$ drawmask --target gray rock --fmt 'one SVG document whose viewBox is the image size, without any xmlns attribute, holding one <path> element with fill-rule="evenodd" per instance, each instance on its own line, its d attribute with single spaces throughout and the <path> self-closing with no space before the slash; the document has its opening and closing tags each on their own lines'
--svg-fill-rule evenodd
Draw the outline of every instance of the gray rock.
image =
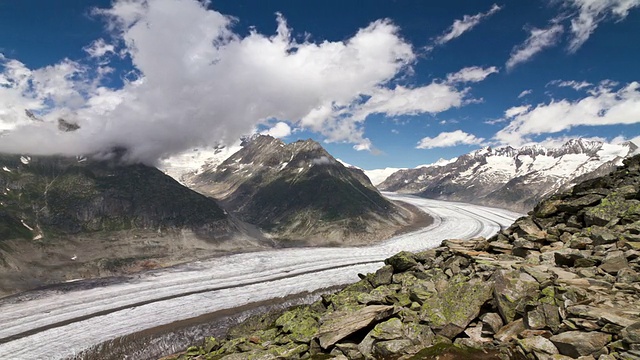
<svg viewBox="0 0 640 360">
<path fill-rule="evenodd" d="M 409 252 L 403 251 L 385 260 L 385 264 L 391 265 L 396 272 L 402 272 L 407 270 L 413 267 L 419 265 L 415 258 L 413 254 Z"/>
<path fill-rule="evenodd" d="M 369 281 L 374 288 L 383 285 L 387 285 L 391 283 L 393 274 L 393 267 L 390 265 L 386 265 L 376 271 L 373 275 L 369 277 Z"/>
<path fill-rule="evenodd" d="M 580 356 L 585 356 L 593 354 L 602 350 L 612 339 L 611 335 L 599 332 L 568 331 L 551 337 L 550 340 L 557 348 L 560 354 L 570 356 L 576 358 Z"/>
<path fill-rule="evenodd" d="M 505 322 L 510 322 L 515 319 L 517 311 L 523 311 L 526 303 L 537 296 L 539 285 L 534 278 L 528 275 L 528 278 L 519 273 L 514 271 L 510 272 L 503 270 L 499 270 L 493 275 L 494 283 L 494 298 L 496 301 L 499 312 Z"/>
<path fill-rule="evenodd" d="M 499 314 L 495 313 L 486 313 L 482 315 L 481 314 L 480 319 L 484 325 L 485 330 L 487 330 L 494 334 L 498 332 L 502 328 L 503 324 L 502 319 Z"/>
<path fill-rule="evenodd" d="M 384 359 L 400 354 L 404 353 L 403 349 L 404 350 L 411 347 L 413 345 L 411 341 L 404 339 L 399 340 L 395 340 L 376 342 L 374 345 L 373 353 L 379 358 Z"/>
<path fill-rule="evenodd" d="M 618 273 L 618 271 L 628 267 L 629 265 L 625 256 L 623 252 L 619 250 L 615 250 L 617 251 L 612 251 L 607 254 L 599 268 L 608 273 L 614 275 Z"/>
<path fill-rule="evenodd" d="M 420 319 L 429 325 L 434 329 L 440 330 L 439 334 L 447 337 L 452 338 L 462 332 L 472 320 L 478 316 L 481 308 L 492 296 L 493 286 L 493 282 L 472 284 L 463 277 L 458 275 L 452 279 L 442 291 L 438 293 L 438 297 L 433 297 L 427 300 L 422 306 L 420 314 Z"/>
<path fill-rule="evenodd" d="M 357 331 L 389 317 L 393 314 L 394 306 L 375 305 L 371 305 L 356 311 L 338 311 L 328 314 L 325 318 L 321 319 L 321 324 L 316 336 L 322 348 L 326 349 L 353 333 Z"/>
<path fill-rule="evenodd" d="M 640 344 L 640 322 L 637 322 L 633 324 L 628 326 L 621 331 L 620 336 L 622 337 L 623 341 L 629 344 Z"/>
<path fill-rule="evenodd" d="M 559 354 L 559 352 L 555 345 L 549 340 L 541 336 L 534 336 L 532 337 L 526 338 L 518 341 L 518 345 L 523 348 L 524 352 L 530 353 L 534 352 L 546 354 L 548 355 Z"/>
<path fill-rule="evenodd" d="M 512 339 L 516 339 L 520 333 L 522 333 L 525 329 L 525 327 L 522 319 L 518 319 L 502 327 L 496 334 L 494 338 L 502 342 L 506 342 Z"/>
</svg>

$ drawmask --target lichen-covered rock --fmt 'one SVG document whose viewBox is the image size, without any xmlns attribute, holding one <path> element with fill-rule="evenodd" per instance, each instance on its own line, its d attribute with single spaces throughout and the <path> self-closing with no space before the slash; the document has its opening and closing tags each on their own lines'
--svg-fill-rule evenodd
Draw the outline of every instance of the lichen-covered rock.
<svg viewBox="0 0 640 360">
<path fill-rule="evenodd" d="M 374 323 L 384 320 L 392 315 L 394 310 L 393 306 L 374 305 L 368 306 L 356 311 L 341 311 L 330 313 L 321 319 L 321 324 L 316 336 L 322 348 L 326 349 L 349 335 Z"/>
<path fill-rule="evenodd" d="M 494 285 L 494 297 L 497 303 L 498 310 L 503 319 L 507 323 L 515 319 L 517 312 L 522 313 L 527 302 L 537 297 L 539 286 L 538 282 L 534 278 L 527 274 L 511 271 L 500 270 L 495 273 L 493 277 Z"/>
<path fill-rule="evenodd" d="M 602 351 L 605 347 L 612 339 L 612 335 L 599 332 L 568 331 L 551 337 L 550 340 L 557 348 L 560 354 L 570 356 L 576 358 L 580 356 L 587 356 Z"/>
<path fill-rule="evenodd" d="M 385 260 L 385 264 L 393 266 L 394 271 L 398 272 L 402 272 L 407 270 L 419 264 L 418 263 L 413 254 L 409 252 L 403 251 Z"/>
<path fill-rule="evenodd" d="M 462 332 L 470 322 L 480 314 L 481 307 L 492 297 L 493 287 L 493 282 L 478 282 L 472 283 L 462 276 L 458 276 L 450 280 L 446 288 L 435 297 L 428 299 L 422 306 L 420 314 L 420 318 L 445 337 L 452 338 Z"/>
<path fill-rule="evenodd" d="M 307 306 L 301 306 L 283 313 L 275 322 L 276 326 L 282 329 L 282 332 L 289 335 L 292 340 L 299 343 L 308 343 L 314 336 L 317 332 L 319 327 L 318 320 L 318 315 Z"/>
</svg>

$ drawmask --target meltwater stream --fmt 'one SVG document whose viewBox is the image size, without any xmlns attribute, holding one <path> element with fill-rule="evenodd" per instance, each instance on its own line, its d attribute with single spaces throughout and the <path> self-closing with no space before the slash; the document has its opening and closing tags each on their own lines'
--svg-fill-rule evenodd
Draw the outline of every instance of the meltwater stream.
<svg viewBox="0 0 640 360">
<path fill-rule="evenodd" d="M 141 274 L 138 278 L 94 288 L 74 290 L 65 293 L 47 292 L 31 300 L 0 304 L 0 359 L 48 359 L 81 358 L 128 358 L 143 359 L 171 353 L 185 346 L 176 339 L 196 340 L 212 328 L 220 329 L 254 312 L 288 304 L 310 302 L 317 298 L 318 292 L 357 281 L 357 273 L 373 272 L 381 266 L 382 260 L 402 250 L 418 251 L 437 246 L 443 240 L 449 238 L 467 239 L 480 236 L 489 237 L 501 228 L 510 225 L 520 214 L 499 209 L 461 203 L 432 200 L 397 194 L 384 194 L 389 198 L 409 203 L 426 212 L 434 218 L 433 224 L 417 231 L 397 236 L 382 243 L 366 247 L 334 248 L 295 248 L 231 255 Z M 147 346 L 146 351 L 140 352 L 135 346 Z"/>
</svg>

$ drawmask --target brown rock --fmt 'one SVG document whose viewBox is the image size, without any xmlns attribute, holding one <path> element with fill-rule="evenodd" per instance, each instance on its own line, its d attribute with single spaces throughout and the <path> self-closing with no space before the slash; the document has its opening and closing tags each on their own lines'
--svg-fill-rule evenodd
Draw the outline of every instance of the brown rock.
<svg viewBox="0 0 640 360">
<path fill-rule="evenodd" d="M 550 340 L 557 348 L 561 354 L 576 358 L 580 356 L 585 356 L 593 354 L 602 350 L 611 340 L 612 336 L 608 334 L 597 332 L 568 331 L 551 337 Z"/>
</svg>

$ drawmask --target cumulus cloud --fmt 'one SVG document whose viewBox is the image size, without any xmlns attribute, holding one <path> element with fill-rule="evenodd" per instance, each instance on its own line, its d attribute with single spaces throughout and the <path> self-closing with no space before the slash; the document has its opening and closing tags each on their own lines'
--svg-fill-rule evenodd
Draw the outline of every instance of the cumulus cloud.
<svg viewBox="0 0 640 360">
<path fill-rule="evenodd" d="M 563 26 L 559 24 L 552 24 L 550 27 L 543 29 L 534 28 L 530 29 L 528 38 L 524 43 L 513 48 L 510 57 L 506 63 L 507 70 L 511 70 L 517 65 L 528 61 L 537 54 L 547 48 L 554 46 L 558 41 L 564 30 Z"/>
<path fill-rule="evenodd" d="M 568 5 L 577 9 L 577 15 L 571 19 L 571 33 L 572 37 L 568 47 L 570 52 L 576 52 L 588 39 L 602 21 L 613 18 L 619 21 L 624 20 L 632 9 L 640 6 L 640 0 L 569 0 Z"/>
<path fill-rule="evenodd" d="M 480 144 L 485 139 L 476 137 L 476 136 L 465 132 L 461 130 L 457 130 L 452 132 L 443 132 L 435 137 L 426 137 L 420 140 L 415 148 L 422 149 L 428 149 L 444 147 L 450 147 L 460 145 L 469 145 Z"/>
<path fill-rule="evenodd" d="M 416 58 L 411 45 L 401 38 L 398 27 L 388 20 L 378 20 L 358 30 L 352 37 L 342 41 L 301 42 L 294 39 L 284 17 L 278 13 L 275 34 L 265 35 L 253 30 L 245 37 L 233 31 L 235 19 L 208 8 L 209 3 L 195 0 L 115 0 L 109 8 L 92 10 L 92 14 L 104 20 L 113 45 L 99 39 L 84 48 L 91 58 L 99 58 L 115 52 L 133 65 L 128 74 L 111 74 L 109 67 L 90 68 L 69 60 L 41 69 L 28 69 L 20 61 L 3 58 L 0 79 L 0 129 L 4 131 L 0 140 L 0 151 L 39 154 L 57 153 L 70 155 L 95 153 L 116 147 L 128 148 L 127 160 L 152 163 L 161 158 L 198 146 L 233 142 L 259 125 L 274 120 L 280 122 L 273 131 L 286 132 L 295 126 L 318 132 L 328 141 L 352 142 L 358 150 L 372 149 L 372 144 L 364 135 L 364 122 L 370 114 L 380 113 L 392 116 L 439 112 L 468 103 L 468 89 L 440 81 L 420 86 L 390 86 L 391 81 L 410 69 Z M 60 116 L 80 125 L 80 129 L 72 133 L 59 133 L 55 125 Z M 125 83 L 122 88 L 115 89 L 102 86 L 101 78 L 112 75 L 124 77 Z M 45 121 L 35 124 L 24 115 L 24 109 L 34 110 Z"/>
<path fill-rule="evenodd" d="M 540 104 L 534 107 L 522 106 L 508 109 L 505 113 L 509 121 L 508 125 L 496 134 L 495 139 L 502 144 L 517 146 L 530 142 L 532 136 L 556 133 L 580 126 L 596 126 L 640 123 L 640 82 L 632 82 L 624 86 L 617 88 L 611 82 L 603 82 L 597 87 L 589 91 L 589 95 L 581 99 L 573 101 L 565 99 L 561 100 L 554 100 L 545 104 Z"/>
<path fill-rule="evenodd" d="M 495 4 L 487 12 L 483 12 L 473 15 L 464 15 L 462 19 L 456 19 L 453 24 L 449 27 L 445 33 L 435 39 L 435 44 L 441 45 L 446 43 L 460 36 L 464 33 L 470 30 L 479 24 L 483 20 L 501 10 L 501 7 Z"/>
<path fill-rule="evenodd" d="M 466 67 L 455 73 L 449 74 L 447 77 L 447 81 L 450 83 L 478 82 L 482 81 L 492 74 L 499 72 L 498 68 L 494 66 L 484 68 L 476 66 Z"/>
<path fill-rule="evenodd" d="M 269 135 L 276 138 L 283 138 L 288 136 L 292 133 L 292 129 L 291 128 L 287 123 L 283 122 L 278 122 L 272 127 L 271 128 L 261 132 L 261 134 L 265 135 Z"/>
</svg>

